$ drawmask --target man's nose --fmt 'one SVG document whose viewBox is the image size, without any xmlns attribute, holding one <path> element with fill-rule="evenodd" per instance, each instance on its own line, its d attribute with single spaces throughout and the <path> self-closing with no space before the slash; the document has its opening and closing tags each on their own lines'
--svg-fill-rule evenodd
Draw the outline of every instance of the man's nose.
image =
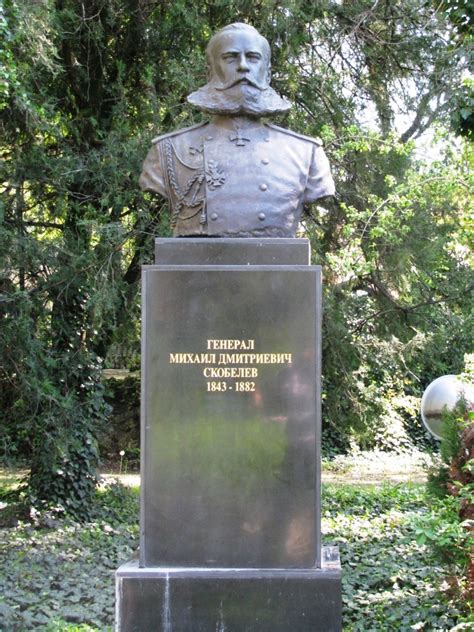
<svg viewBox="0 0 474 632">
<path fill-rule="evenodd" d="M 246 72 L 250 69 L 249 68 L 248 62 L 244 53 L 243 53 L 239 55 L 238 66 L 238 68 L 237 68 L 239 72 Z"/>
</svg>

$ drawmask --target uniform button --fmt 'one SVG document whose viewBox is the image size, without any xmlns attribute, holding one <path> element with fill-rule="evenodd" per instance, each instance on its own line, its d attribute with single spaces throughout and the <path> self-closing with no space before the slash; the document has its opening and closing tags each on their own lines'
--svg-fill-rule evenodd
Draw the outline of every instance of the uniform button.
<svg viewBox="0 0 474 632">
<path fill-rule="evenodd" d="M 268 189 L 268 185 L 264 183 L 262 183 L 263 184 L 260 184 L 259 188 L 261 189 L 259 190 L 266 191 Z"/>
<path fill-rule="evenodd" d="M 270 142 L 270 141 L 269 137 L 267 137 L 263 140 L 266 142 Z"/>
<path fill-rule="evenodd" d="M 266 219 L 266 217 L 265 213 L 262 212 L 258 214 L 258 219 L 262 221 Z"/>
<path fill-rule="evenodd" d="M 214 212 L 214 213 L 211 214 L 210 219 L 214 221 L 218 219 L 218 214 Z"/>
<path fill-rule="evenodd" d="M 267 165 L 269 164 L 269 160 L 268 158 L 264 158 L 261 160 L 262 164 Z"/>
<path fill-rule="evenodd" d="M 206 140 L 209 141 L 213 139 L 213 137 L 209 135 L 207 137 L 206 135 Z"/>
</svg>

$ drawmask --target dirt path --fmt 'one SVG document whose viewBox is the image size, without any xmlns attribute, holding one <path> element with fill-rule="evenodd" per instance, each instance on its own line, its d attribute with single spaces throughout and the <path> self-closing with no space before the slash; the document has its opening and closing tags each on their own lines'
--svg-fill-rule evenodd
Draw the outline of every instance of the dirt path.
<svg viewBox="0 0 474 632">
<path fill-rule="evenodd" d="M 417 452 L 407 455 L 399 455 L 382 452 L 361 452 L 354 455 L 337 456 L 333 461 L 323 461 L 322 470 L 322 482 L 327 483 L 380 485 L 384 483 L 400 483 L 404 482 L 423 483 L 427 481 L 427 465 L 432 462 L 431 456 L 422 452 Z M 107 481 L 117 477 L 124 485 L 138 486 L 140 482 L 140 474 L 123 474 L 108 471 L 102 474 Z"/>
<path fill-rule="evenodd" d="M 361 452 L 357 454 L 339 456 L 329 462 L 323 462 L 322 481 L 326 483 L 382 484 L 387 482 L 395 483 L 404 482 L 425 483 L 427 479 L 427 467 L 434 462 L 430 454 L 423 452 L 417 452 L 399 455 L 377 451 L 372 452 Z"/>
<path fill-rule="evenodd" d="M 384 483 L 399 483 L 404 482 L 425 483 L 427 476 L 427 465 L 432 462 L 431 456 L 422 452 L 417 452 L 407 455 L 398 455 L 381 452 L 361 452 L 357 454 L 340 456 L 331 461 L 323 461 L 322 478 L 322 483 L 359 484 L 364 484 L 380 485 Z M 140 475 L 136 473 L 121 473 L 118 469 L 101 472 L 101 476 L 108 481 L 118 479 L 122 484 L 133 487 L 140 485 Z M 0 486 L 5 487 L 14 485 L 28 473 L 26 469 L 9 469 L 0 467 Z"/>
</svg>

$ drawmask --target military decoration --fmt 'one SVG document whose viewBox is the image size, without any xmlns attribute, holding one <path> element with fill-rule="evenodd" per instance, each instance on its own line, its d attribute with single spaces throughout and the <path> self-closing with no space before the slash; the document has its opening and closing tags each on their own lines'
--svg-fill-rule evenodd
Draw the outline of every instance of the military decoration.
<svg viewBox="0 0 474 632">
<path fill-rule="evenodd" d="M 225 183 L 226 176 L 222 168 L 218 165 L 217 161 L 210 160 L 207 161 L 206 174 L 206 181 L 209 188 L 213 190 L 221 186 Z"/>
</svg>

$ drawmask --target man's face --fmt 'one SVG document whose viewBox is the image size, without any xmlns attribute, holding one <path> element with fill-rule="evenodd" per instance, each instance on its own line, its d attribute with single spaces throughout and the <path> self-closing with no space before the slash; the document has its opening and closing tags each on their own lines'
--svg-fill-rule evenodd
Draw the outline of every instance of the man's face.
<svg viewBox="0 0 474 632">
<path fill-rule="evenodd" d="M 251 27 L 236 23 L 220 31 L 211 38 L 206 52 L 210 73 L 209 82 L 188 96 L 188 102 L 202 111 L 212 115 L 243 116 L 257 118 L 287 111 L 292 105 L 285 99 L 280 97 L 270 86 L 270 50 L 267 40 Z"/>
<path fill-rule="evenodd" d="M 268 61 L 265 57 L 261 40 L 258 35 L 243 31 L 222 33 L 214 45 L 212 63 L 213 76 L 211 82 L 219 90 L 225 90 L 239 83 L 252 85 L 262 90 L 269 86 L 269 74 Z"/>
</svg>

